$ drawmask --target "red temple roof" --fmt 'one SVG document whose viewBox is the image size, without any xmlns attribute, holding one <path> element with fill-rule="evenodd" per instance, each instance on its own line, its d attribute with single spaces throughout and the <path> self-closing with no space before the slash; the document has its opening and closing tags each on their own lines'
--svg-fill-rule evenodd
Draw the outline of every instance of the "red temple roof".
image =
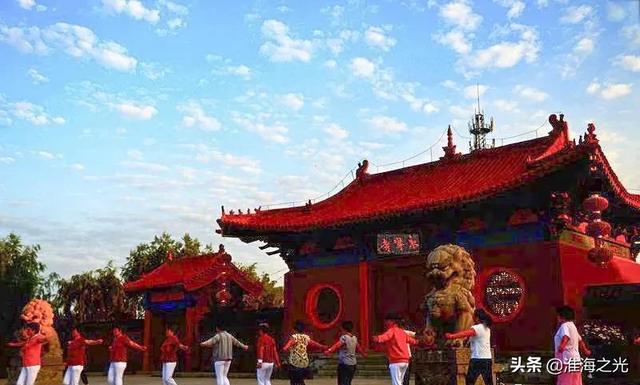
<svg viewBox="0 0 640 385">
<path fill-rule="evenodd" d="M 262 292 L 261 284 L 249 278 L 232 263 L 230 255 L 223 251 L 221 252 L 191 257 L 184 257 L 180 259 L 169 260 L 137 280 L 125 283 L 123 288 L 128 292 L 136 292 L 175 287 L 180 287 L 188 292 L 197 290 L 207 286 L 215 281 L 223 278 L 229 281 L 233 281 L 249 294 L 256 296 Z"/>
<path fill-rule="evenodd" d="M 567 123 L 550 119 L 554 129 L 549 136 L 494 148 L 478 150 L 465 155 L 447 156 L 437 161 L 371 175 L 365 174 L 358 177 L 341 191 L 325 200 L 306 206 L 255 212 L 250 214 L 224 214 L 218 221 L 223 235 L 245 230 L 261 232 L 274 231 L 302 231 L 399 215 L 420 210 L 432 210 L 484 199 L 500 192 L 510 190 L 530 183 L 564 166 L 591 155 L 603 170 L 615 192 L 627 205 L 640 210 L 640 195 L 629 194 L 615 175 L 595 138 L 585 135 L 585 142 L 577 145 L 569 141 Z"/>
</svg>

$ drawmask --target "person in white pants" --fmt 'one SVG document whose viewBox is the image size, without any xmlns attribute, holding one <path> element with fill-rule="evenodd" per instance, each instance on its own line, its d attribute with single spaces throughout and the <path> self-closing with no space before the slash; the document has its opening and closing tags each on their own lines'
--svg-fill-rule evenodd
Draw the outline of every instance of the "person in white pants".
<svg viewBox="0 0 640 385">
<path fill-rule="evenodd" d="M 213 347 L 213 359 L 217 385 L 230 385 L 228 377 L 227 378 L 233 355 L 233 346 L 241 347 L 244 351 L 248 350 L 248 346 L 242 343 L 230 334 L 224 330 L 222 325 L 217 325 L 216 330 L 217 333 L 210 339 L 201 343 L 202 347 Z"/>
<path fill-rule="evenodd" d="M 408 363 L 394 363 L 389 365 L 391 380 L 393 385 L 403 385 L 404 378 L 409 365 Z"/>
<path fill-rule="evenodd" d="M 166 337 L 160 349 L 161 354 L 160 359 L 162 363 L 162 379 L 163 385 L 177 385 L 176 381 L 172 378 L 177 364 L 177 349 L 187 351 L 188 347 L 180 343 L 176 335 L 174 327 L 167 327 L 165 333 Z"/>
<path fill-rule="evenodd" d="M 256 375 L 258 385 L 271 385 L 271 378 L 274 368 L 274 366 L 280 368 L 281 365 L 279 356 L 274 339 L 269 333 L 269 325 L 265 323 L 259 324 L 258 337 L 256 347 L 257 364 Z"/>
<path fill-rule="evenodd" d="M 22 331 L 22 340 L 17 342 L 11 342 L 6 345 L 9 347 L 21 347 L 22 366 L 16 385 L 34 385 L 41 366 L 41 357 L 42 345 L 46 344 L 48 340 L 43 334 L 40 334 L 40 325 L 37 323 L 30 323 Z"/>
<path fill-rule="evenodd" d="M 77 329 L 73 329 L 71 334 L 72 338 L 67 344 L 67 352 L 65 361 L 67 366 L 63 379 L 63 385 L 79 385 L 81 374 L 84 368 L 86 356 L 86 346 L 91 345 L 96 345 L 104 343 L 102 339 L 95 340 L 85 339 Z"/>
<path fill-rule="evenodd" d="M 110 364 L 108 372 L 107 381 L 109 385 L 123 385 L 123 377 L 127 364 L 127 352 L 129 347 L 143 352 L 147 350 L 147 348 L 138 344 L 133 341 L 116 326 L 113 330 L 113 340 L 109 348 L 110 352 Z"/>
</svg>

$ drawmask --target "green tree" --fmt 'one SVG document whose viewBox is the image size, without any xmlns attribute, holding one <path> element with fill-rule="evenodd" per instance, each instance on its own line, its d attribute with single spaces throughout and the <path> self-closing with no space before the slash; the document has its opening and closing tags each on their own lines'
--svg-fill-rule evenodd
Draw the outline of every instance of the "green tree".
<svg viewBox="0 0 640 385">
<path fill-rule="evenodd" d="M 58 300 L 61 308 L 62 314 L 69 315 L 77 322 L 96 321 L 110 321 L 136 317 L 137 303 L 132 299 L 126 297 L 121 280 L 118 276 L 117 271 L 111 260 L 106 267 L 74 275 L 67 280 L 59 280 Z"/>
<path fill-rule="evenodd" d="M 45 269 L 45 265 L 38 261 L 39 245 L 25 246 L 18 235 L 11 233 L 6 237 L 0 239 L 0 346 L 4 346 L 4 341 L 11 337 L 12 332 L 20 326 L 20 313 L 25 304 L 37 294 L 38 287 L 42 281 L 42 274 Z"/>
<path fill-rule="evenodd" d="M 276 281 L 271 279 L 271 277 L 266 273 L 259 275 L 257 271 L 257 264 L 245 265 L 236 263 L 236 266 L 249 277 L 254 280 L 260 282 L 263 287 L 262 295 L 258 298 L 251 299 L 247 298 L 245 301 L 246 306 L 250 308 L 265 308 L 282 307 L 284 304 L 284 288 L 278 285 Z"/>
</svg>

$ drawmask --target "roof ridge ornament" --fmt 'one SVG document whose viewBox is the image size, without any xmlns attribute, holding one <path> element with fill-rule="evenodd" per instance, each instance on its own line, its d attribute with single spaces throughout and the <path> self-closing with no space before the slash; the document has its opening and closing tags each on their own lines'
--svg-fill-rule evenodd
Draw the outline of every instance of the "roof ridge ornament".
<svg viewBox="0 0 640 385">
<path fill-rule="evenodd" d="M 361 179 L 368 175 L 368 169 L 369 163 L 367 159 L 363 159 L 362 163 L 358 162 L 358 167 L 356 171 L 356 179 Z"/>
<path fill-rule="evenodd" d="M 456 147 L 457 147 L 453 142 L 453 135 L 451 125 L 448 125 L 447 134 L 447 145 L 448 146 L 442 147 L 444 151 L 445 155 L 439 159 L 444 160 L 450 160 L 455 159 L 461 156 L 461 154 L 460 153 L 456 153 Z"/>
<path fill-rule="evenodd" d="M 599 141 L 595 133 L 596 128 L 595 124 L 592 122 L 588 124 L 587 131 L 584 136 L 584 142 L 582 143 L 589 145 L 595 145 L 599 144 Z"/>
<path fill-rule="evenodd" d="M 568 134 L 568 128 L 569 130 L 568 124 L 564 119 L 564 114 L 560 113 L 559 117 L 555 114 L 551 114 L 549 117 L 549 122 L 552 127 L 552 131 L 548 133 L 550 134 L 548 135 L 556 135 L 565 132 Z"/>
</svg>

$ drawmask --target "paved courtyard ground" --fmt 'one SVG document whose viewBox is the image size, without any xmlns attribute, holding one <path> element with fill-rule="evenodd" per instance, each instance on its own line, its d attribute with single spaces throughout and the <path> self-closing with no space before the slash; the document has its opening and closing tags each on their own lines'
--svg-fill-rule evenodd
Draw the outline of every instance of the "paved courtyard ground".
<svg viewBox="0 0 640 385">
<path fill-rule="evenodd" d="M 135 375 L 131 375 L 124 378 L 124 385 L 162 385 L 160 377 L 155 377 Z M 215 385 L 215 378 L 176 378 L 178 385 Z M 352 385 L 389 385 L 390 381 L 371 379 L 354 379 Z M 336 379 L 330 378 L 306 380 L 307 385 L 336 385 Z M 231 385 L 256 385 L 256 379 L 234 379 L 233 377 L 230 381 Z M 107 385 L 106 377 L 95 377 L 91 376 L 89 380 L 90 385 Z M 272 385 L 282 385 L 289 384 L 288 380 L 272 380 Z"/>
</svg>

